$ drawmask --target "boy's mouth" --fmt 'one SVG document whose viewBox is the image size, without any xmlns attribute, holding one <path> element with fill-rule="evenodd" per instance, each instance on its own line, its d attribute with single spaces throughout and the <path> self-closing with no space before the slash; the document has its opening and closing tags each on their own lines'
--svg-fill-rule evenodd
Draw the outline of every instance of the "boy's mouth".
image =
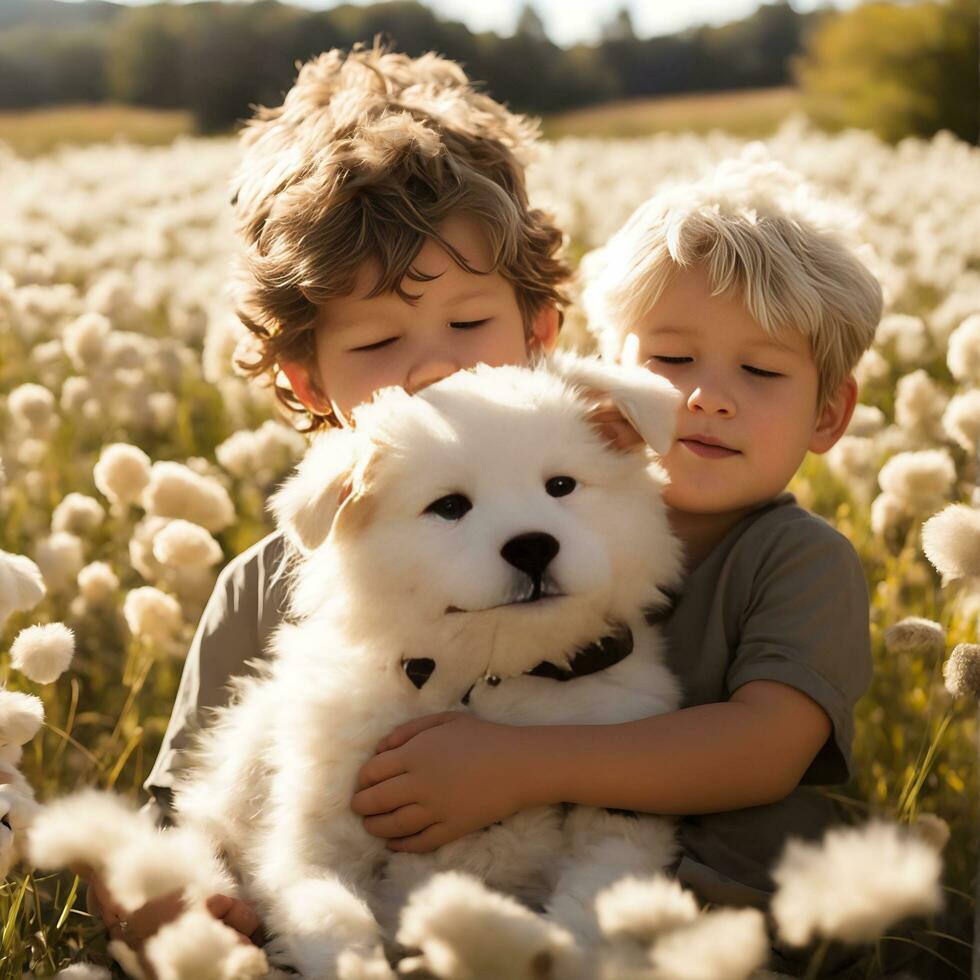
<svg viewBox="0 0 980 980">
<path fill-rule="evenodd" d="M 740 455 L 740 451 L 730 448 L 719 441 L 706 436 L 693 436 L 679 439 L 678 442 L 685 446 L 689 451 L 700 457 L 716 459 Z"/>
</svg>

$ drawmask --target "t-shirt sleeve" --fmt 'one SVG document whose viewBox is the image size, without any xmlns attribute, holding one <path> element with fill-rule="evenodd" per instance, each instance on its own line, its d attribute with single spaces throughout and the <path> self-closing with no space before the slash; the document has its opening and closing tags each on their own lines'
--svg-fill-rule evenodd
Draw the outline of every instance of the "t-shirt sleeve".
<svg viewBox="0 0 980 980">
<path fill-rule="evenodd" d="M 248 662 L 261 657 L 270 626 L 269 620 L 275 609 L 274 569 L 268 567 L 281 552 L 277 542 L 266 539 L 260 545 L 233 559 L 221 572 L 200 620 L 187 655 L 173 710 L 157 759 L 144 785 L 150 796 L 149 806 L 158 824 L 172 820 L 172 791 L 185 764 L 184 752 L 192 743 L 193 737 L 207 719 L 207 709 L 225 705 L 230 697 L 229 680 L 246 672 Z"/>
<path fill-rule="evenodd" d="M 849 541 L 824 522 L 812 516 L 782 525 L 762 546 L 757 555 L 751 595 L 740 622 L 740 640 L 725 679 L 729 697 L 743 684 L 759 679 L 784 683 L 808 695 L 824 709 L 832 723 L 834 730 L 801 779 L 801 783 L 826 784 L 846 782 L 852 774 L 853 707 L 870 685 L 872 670 L 869 629 L 869 606 L 867 585 L 859 559 Z"/>
</svg>

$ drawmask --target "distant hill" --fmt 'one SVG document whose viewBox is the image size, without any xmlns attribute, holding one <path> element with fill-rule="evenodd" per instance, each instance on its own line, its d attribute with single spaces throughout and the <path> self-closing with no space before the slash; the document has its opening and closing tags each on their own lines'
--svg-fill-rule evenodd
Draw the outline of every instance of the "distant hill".
<svg viewBox="0 0 980 980">
<path fill-rule="evenodd" d="M 44 27 L 58 29 L 68 29 L 103 24 L 111 20 L 123 9 L 123 5 L 102 0 L 90 0 L 74 3 L 57 0 L 0 0 L 0 30 L 22 27 Z"/>
</svg>

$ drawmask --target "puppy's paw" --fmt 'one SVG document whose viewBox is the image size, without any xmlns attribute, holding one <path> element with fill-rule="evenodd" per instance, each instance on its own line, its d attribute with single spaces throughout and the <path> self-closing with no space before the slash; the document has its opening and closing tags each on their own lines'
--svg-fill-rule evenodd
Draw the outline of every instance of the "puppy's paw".
<svg viewBox="0 0 980 980">
<path fill-rule="evenodd" d="M 441 980 L 550 980 L 563 980 L 580 975 L 581 957 L 570 935 L 562 929 L 548 922 L 511 898 L 491 891 L 476 879 L 457 872 L 447 872 L 436 876 L 412 894 L 402 914 L 402 921 L 397 938 L 403 946 L 420 950 L 420 954 L 399 963 L 399 972 L 412 974 L 423 971 Z"/>
</svg>

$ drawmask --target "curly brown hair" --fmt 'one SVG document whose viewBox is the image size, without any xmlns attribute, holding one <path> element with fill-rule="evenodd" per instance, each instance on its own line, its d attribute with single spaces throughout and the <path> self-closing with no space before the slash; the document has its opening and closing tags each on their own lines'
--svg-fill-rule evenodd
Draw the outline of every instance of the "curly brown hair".
<svg viewBox="0 0 980 980">
<path fill-rule="evenodd" d="M 307 417 L 306 432 L 337 421 L 332 416 L 312 415 L 281 380 L 278 365 L 283 361 L 313 364 L 319 305 L 352 292 L 358 267 L 374 259 L 382 271 L 369 296 L 392 292 L 411 302 L 402 280 L 423 281 L 411 266 L 427 238 L 438 241 L 466 272 L 498 272 L 513 285 L 526 330 L 544 305 L 563 306 L 562 287 L 571 273 L 559 253 L 563 237 L 546 214 L 529 206 L 524 176 L 528 155 L 537 140 L 537 124 L 476 91 L 459 65 L 431 53 L 414 59 L 388 50 L 376 41 L 373 46 L 327 52 L 299 67 L 298 79 L 278 108 L 259 107 L 242 132 L 243 158 L 233 182 L 233 204 L 245 245 L 236 270 L 237 314 L 254 336 L 254 360 L 238 359 L 239 368 L 251 377 L 268 376 L 283 407 Z M 456 212 L 475 217 L 486 234 L 494 262 L 491 270 L 475 270 L 438 232 L 439 225 Z"/>
</svg>

